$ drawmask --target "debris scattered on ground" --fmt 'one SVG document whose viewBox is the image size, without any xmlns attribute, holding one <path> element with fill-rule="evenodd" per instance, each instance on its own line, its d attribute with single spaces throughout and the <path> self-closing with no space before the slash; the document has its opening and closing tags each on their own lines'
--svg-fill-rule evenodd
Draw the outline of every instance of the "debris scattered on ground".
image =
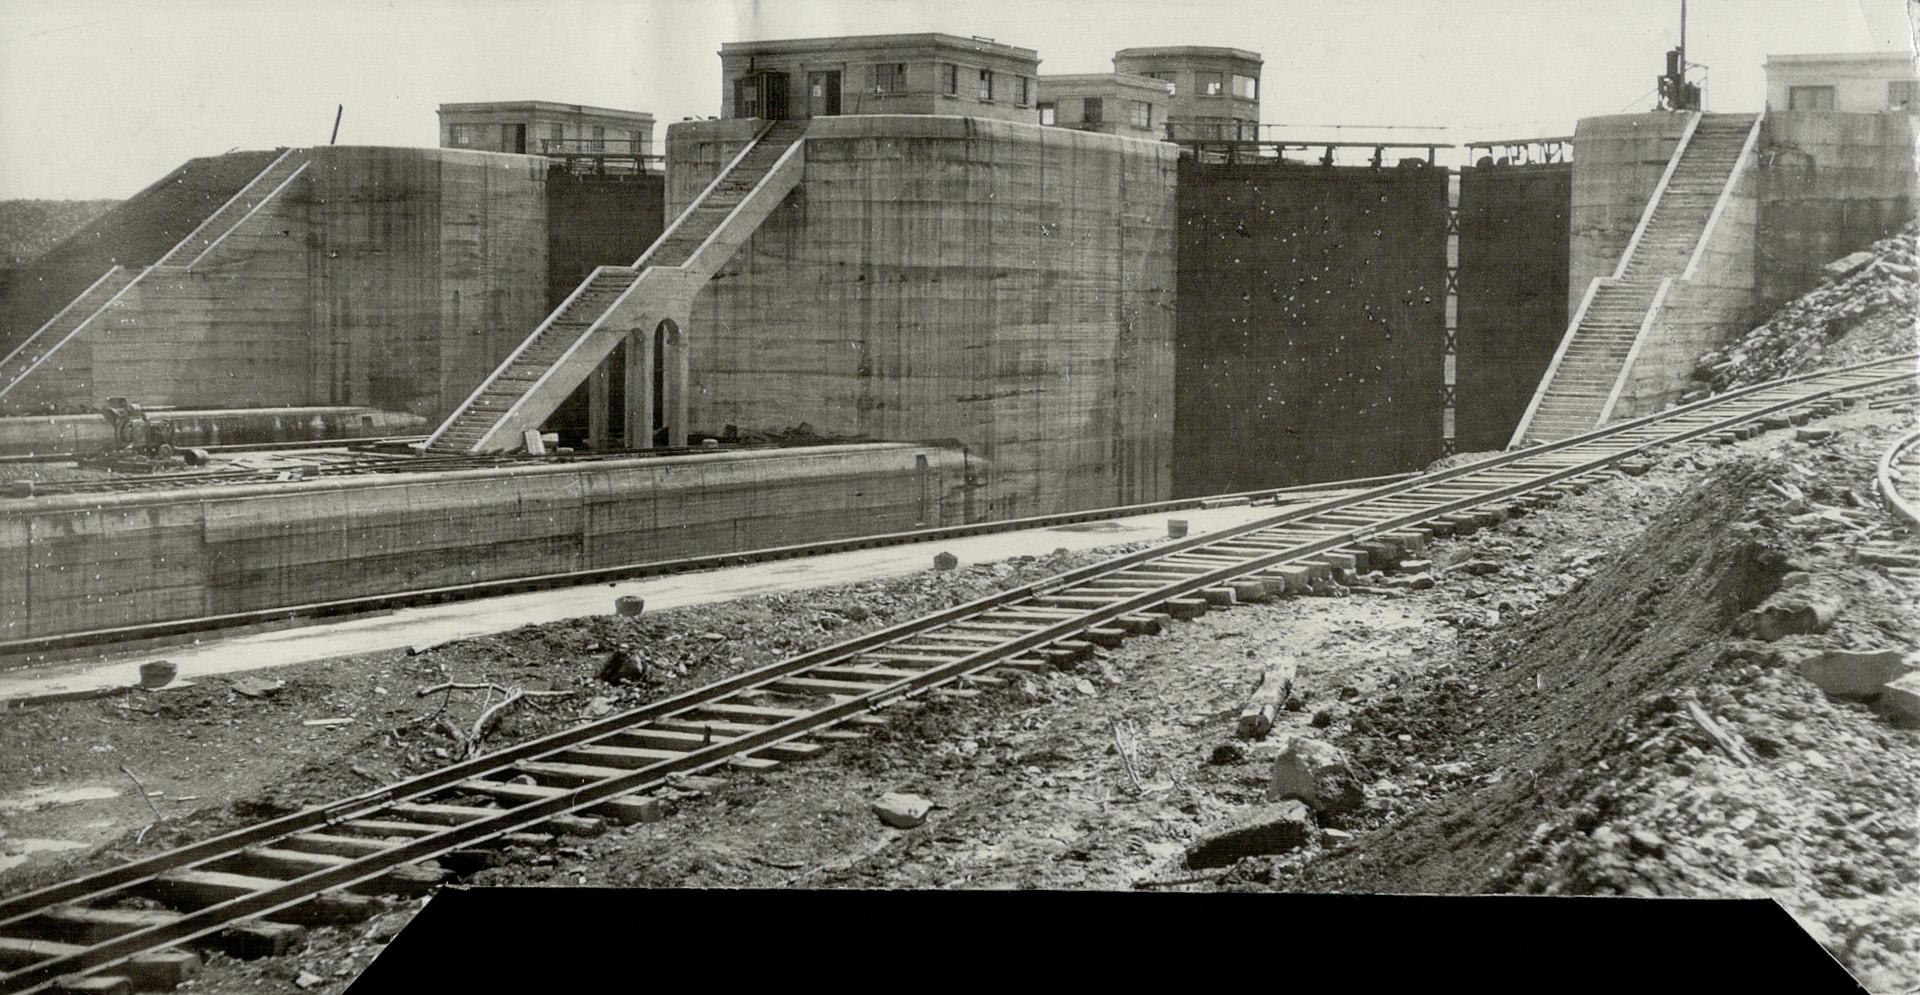
<svg viewBox="0 0 1920 995">
<path fill-rule="evenodd" d="M 1678 400 L 1686 404 L 1716 393 L 1826 366 L 1842 366 L 1910 352 L 1915 348 L 1916 309 L 1920 307 L 1920 281 L 1916 281 L 1916 242 L 1920 237 L 1920 222 L 1910 222 L 1897 233 L 1875 243 L 1869 251 L 1851 254 L 1827 268 L 1827 282 L 1779 308 L 1769 320 L 1730 347 L 1700 355 L 1694 367 L 1695 386 Z"/>
</svg>

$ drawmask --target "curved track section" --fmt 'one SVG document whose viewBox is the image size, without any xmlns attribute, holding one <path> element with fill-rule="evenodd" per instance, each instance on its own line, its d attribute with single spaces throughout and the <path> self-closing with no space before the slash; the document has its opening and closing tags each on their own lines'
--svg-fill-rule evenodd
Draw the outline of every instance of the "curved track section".
<svg viewBox="0 0 1920 995">
<path fill-rule="evenodd" d="M 1877 472 L 1877 483 L 1882 498 L 1892 513 L 1910 526 L 1920 526 L 1920 428 L 1896 440 L 1880 461 Z"/>
<path fill-rule="evenodd" d="M 1417 556 L 1429 535 L 1471 530 L 1574 489 L 1622 461 L 1657 447 L 1712 436 L 1722 441 L 1831 411 L 1907 382 L 1912 356 L 1767 383 L 1560 441 L 1330 499 L 1238 527 L 1125 555 L 779 662 L 693 691 L 542 737 L 324 807 L 313 808 L 0 902 L 0 993 L 46 990 L 64 977 L 137 974 L 170 946 L 212 936 L 245 919 L 311 920 L 343 890 L 419 889 L 445 873 L 410 865 L 570 818 L 628 821 L 658 818 L 661 793 L 690 776 L 731 766 L 761 767 L 808 756 L 883 719 L 873 713 L 904 698 L 923 694 L 974 695 L 1003 681 L 1005 671 L 1042 669 L 1209 609 L 1312 584 L 1368 558 Z"/>
</svg>

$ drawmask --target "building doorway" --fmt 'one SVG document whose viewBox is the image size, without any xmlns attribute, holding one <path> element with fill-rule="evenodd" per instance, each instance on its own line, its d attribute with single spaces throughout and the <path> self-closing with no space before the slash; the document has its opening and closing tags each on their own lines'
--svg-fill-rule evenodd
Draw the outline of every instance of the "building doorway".
<svg viewBox="0 0 1920 995">
<path fill-rule="evenodd" d="M 811 72 L 808 77 L 809 117 L 835 116 L 841 114 L 841 72 L 837 70 Z"/>
<path fill-rule="evenodd" d="M 787 74 L 779 71 L 762 70 L 734 80 L 734 117 L 786 120 L 790 115 Z"/>
<path fill-rule="evenodd" d="M 502 151 L 507 153 L 526 154 L 527 150 L 527 124 L 503 124 L 502 129 Z"/>
</svg>

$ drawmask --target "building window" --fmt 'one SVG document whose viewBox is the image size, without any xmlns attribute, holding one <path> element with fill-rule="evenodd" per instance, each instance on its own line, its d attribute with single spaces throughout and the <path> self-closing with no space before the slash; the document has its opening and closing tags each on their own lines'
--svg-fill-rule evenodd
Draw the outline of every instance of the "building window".
<svg viewBox="0 0 1920 995">
<path fill-rule="evenodd" d="M 958 66 L 951 64 L 942 64 L 941 69 L 941 89 L 944 94 L 958 96 Z"/>
<path fill-rule="evenodd" d="M 1130 101 L 1130 120 L 1133 127 L 1146 130 L 1150 130 L 1152 126 L 1152 104 L 1145 101 Z"/>
<path fill-rule="evenodd" d="M 1221 73 L 1201 73 L 1196 75 L 1198 90 L 1201 95 L 1212 96 L 1224 95 L 1224 81 Z"/>
<path fill-rule="evenodd" d="M 877 64 L 874 68 L 874 92 L 880 94 L 894 94 L 906 92 L 906 64 Z"/>
<path fill-rule="evenodd" d="M 1255 78 L 1236 74 L 1232 76 L 1232 95 L 1237 98 L 1251 100 L 1258 98 L 1258 83 Z"/>
<path fill-rule="evenodd" d="M 1082 121 L 1087 124 L 1100 124 L 1103 119 L 1103 102 L 1101 97 L 1091 97 L 1083 99 L 1083 106 Z"/>
<path fill-rule="evenodd" d="M 449 126 L 449 145 L 465 147 L 471 143 L 470 134 L 467 125 L 454 124 Z"/>
<path fill-rule="evenodd" d="M 989 101 L 993 99 L 993 73 L 986 69 L 979 69 L 978 74 L 978 80 L 977 97 L 983 101 Z"/>
<path fill-rule="evenodd" d="M 549 126 L 549 140 L 553 147 L 560 148 L 564 142 L 564 127 L 560 124 L 553 124 Z"/>
<path fill-rule="evenodd" d="M 1015 104 L 1022 107 L 1027 106 L 1029 101 L 1029 78 L 1022 76 L 1015 76 L 1014 81 Z"/>
<path fill-rule="evenodd" d="M 605 128 L 602 126 L 595 126 L 591 128 L 592 144 L 592 150 L 597 152 L 605 150 Z"/>
<path fill-rule="evenodd" d="M 1164 72 L 1160 73 L 1151 73 L 1143 74 L 1151 78 L 1160 80 L 1168 84 L 1168 92 L 1169 96 L 1176 95 L 1177 87 L 1174 74 L 1170 72 Z"/>
<path fill-rule="evenodd" d="M 1888 105 L 1890 110 L 1915 111 L 1920 105 L 1920 81 L 1912 80 L 1896 80 L 1890 82 L 1888 88 Z"/>
<path fill-rule="evenodd" d="M 1835 90 L 1834 86 L 1796 86 L 1789 89 L 1789 110 L 1833 110 Z"/>
<path fill-rule="evenodd" d="M 1037 104 L 1039 124 L 1046 126 L 1052 126 L 1056 124 L 1056 107 L 1054 103 L 1044 102 Z"/>
</svg>

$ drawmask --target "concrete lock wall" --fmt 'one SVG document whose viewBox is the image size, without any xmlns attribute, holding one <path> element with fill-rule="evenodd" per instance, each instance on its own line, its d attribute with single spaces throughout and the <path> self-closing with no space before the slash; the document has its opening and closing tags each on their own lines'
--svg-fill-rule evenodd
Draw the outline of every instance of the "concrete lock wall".
<svg viewBox="0 0 1920 995">
<path fill-rule="evenodd" d="M 1571 242 L 1567 296 L 1568 313 L 1573 314 L 1593 278 L 1612 276 L 1691 116 L 1677 113 L 1643 113 L 1582 118 L 1576 123 L 1571 201 Z"/>
<path fill-rule="evenodd" d="M 1227 165 L 1180 162 L 1178 355 L 1175 415 L 1175 495 L 1185 496 L 1414 469 L 1439 456 L 1442 448 L 1444 301 L 1446 266 L 1447 179 L 1445 171 L 1421 165 L 1380 169 L 1292 164 Z"/>
<path fill-rule="evenodd" d="M 1761 301 L 1771 309 L 1818 285 L 1821 266 L 1891 234 L 1914 215 L 1920 198 L 1915 189 L 1914 119 L 1903 113 L 1770 112 L 1763 121 L 1757 161 L 1759 212 L 1758 239 L 1766 249 L 1758 255 L 1756 278 Z"/>
<path fill-rule="evenodd" d="M 967 457 L 952 448 L 889 444 L 736 452 L 427 474 L 417 473 L 111 495 L 0 500 L 0 640 L 297 605 L 399 591 L 705 555 L 916 528 L 962 524 Z"/>
<path fill-rule="evenodd" d="M 326 147 L 307 150 L 313 161 L 281 194 L 263 205 L 193 265 L 153 270 L 22 384 L 8 401 L 88 408 L 114 395 L 150 405 L 234 407 L 317 404 L 365 405 L 440 419 L 545 317 L 547 274 L 546 159 L 439 149 Z M 235 153 L 243 165 L 257 170 L 258 153 Z"/>
<path fill-rule="evenodd" d="M 317 148 L 308 188 L 312 206 L 313 344 L 317 393 L 307 403 L 358 404 L 412 412 L 436 420 L 450 413 L 546 316 L 546 160 L 539 157 L 441 149 L 353 148 Z"/>
<path fill-rule="evenodd" d="M 1165 498 L 1171 489 L 1174 146 L 1010 122 L 951 117 L 869 116 L 814 119 L 807 134 L 802 184 L 696 297 L 689 328 L 692 428 L 717 433 L 727 427 L 776 432 L 805 422 L 824 435 L 881 439 L 954 438 L 990 464 L 978 472 L 970 517 L 1002 518 Z M 677 123 L 668 130 L 669 216 L 682 209 L 745 144 L 757 121 Z"/>
<path fill-rule="evenodd" d="M 1471 167 L 1461 170 L 1459 214 L 1458 330 L 1456 348 L 1456 447 L 1461 453 L 1504 449 L 1563 336 L 1570 317 L 1568 306 L 1572 164 Z"/>
</svg>

